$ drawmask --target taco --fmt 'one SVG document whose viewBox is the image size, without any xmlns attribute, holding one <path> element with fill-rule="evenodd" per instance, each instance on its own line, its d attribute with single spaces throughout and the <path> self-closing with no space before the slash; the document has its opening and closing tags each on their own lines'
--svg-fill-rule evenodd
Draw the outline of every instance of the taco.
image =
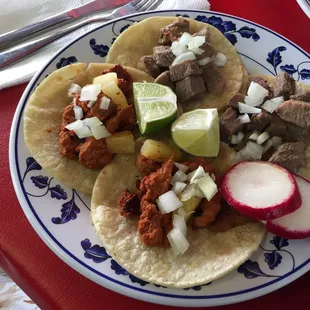
<svg viewBox="0 0 310 310">
<path fill-rule="evenodd" d="M 221 141 L 228 143 L 237 153 L 242 159 L 259 160 L 265 160 L 282 166 L 293 173 L 297 173 L 310 180 L 310 148 L 309 144 L 310 130 L 310 86 L 297 82 L 287 72 L 283 72 L 278 76 L 274 77 L 270 76 L 250 76 L 247 91 L 248 95 L 238 94 L 228 103 L 228 107 L 220 118 L 220 123 Z"/>
<path fill-rule="evenodd" d="M 182 288 L 205 284 L 225 275 L 247 260 L 258 247 L 264 235 L 265 229 L 261 223 L 253 221 L 239 214 L 227 205 L 220 207 L 218 199 L 213 205 L 206 203 L 206 208 L 211 207 L 212 218 L 218 214 L 211 230 L 207 229 L 197 229 L 207 225 L 210 221 L 209 214 L 204 213 L 194 218 L 196 226 L 195 230 L 188 228 L 186 237 L 190 248 L 182 255 L 176 256 L 169 246 L 166 235 L 171 228 L 172 214 L 160 215 L 155 206 L 151 204 L 144 206 L 144 210 L 140 215 L 137 202 L 138 198 L 129 193 L 136 193 L 136 180 L 141 174 L 135 165 L 136 155 L 117 155 L 110 164 L 103 169 L 98 177 L 93 190 L 91 205 L 91 217 L 96 231 L 108 253 L 123 267 L 132 274 L 146 281 L 167 287 Z M 171 179 L 171 167 L 173 163 L 172 159 L 162 166 L 165 171 L 162 176 L 168 184 Z M 160 183 L 155 182 L 155 187 L 159 187 Z M 120 214 L 120 206 L 124 206 Z M 144 179 L 153 174 L 145 175 Z M 223 209 L 218 212 L 219 208 Z"/>
<path fill-rule="evenodd" d="M 179 102 L 184 102 L 184 109 L 188 111 L 197 108 L 215 108 L 222 109 L 225 105 L 240 89 L 244 80 L 246 81 L 248 76 L 235 49 L 222 33 L 213 26 L 187 18 L 179 17 L 151 17 L 129 27 L 114 42 L 107 56 L 107 62 L 118 63 L 143 70 L 155 78 L 155 82 L 166 85 L 176 90 Z"/>
<path fill-rule="evenodd" d="M 78 63 L 64 67 L 50 74 L 35 90 L 27 103 L 24 115 L 24 133 L 25 141 L 30 152 L 37 162 L 52 175 L 56 177 L 67 185 L 91 196 L 94 183 L 101 169 L 112 160 L 114 153 L 134 153 L 134 139 L 130 130 L 136 122 L 135 115 L 132 105 L 132 82 L 137 81 L 153 82 L 153 78 L 143 72 L 133 68 L 124 68 L 120 66 L 109 64 L 92 64 Z M 69 129 L 65 127 L 72 123 L 79 126 L 79 136 L 75 133 L 73 128 Z M 104 95 L 100 86 L 104 84 L 106 88 Z M 89 84 L 90 88 L 84 87 Z M 85 91 L 82 98 L 83 88 Z"/>
</svg>

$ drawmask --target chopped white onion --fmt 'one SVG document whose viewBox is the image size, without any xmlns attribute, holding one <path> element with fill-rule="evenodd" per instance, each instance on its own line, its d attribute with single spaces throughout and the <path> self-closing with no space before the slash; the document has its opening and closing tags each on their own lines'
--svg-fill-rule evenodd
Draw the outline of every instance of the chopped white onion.
<svg viewBox="0 0 310 310">
<path fill-rule="evenodd" d="M 80 106 L 74 105 L 73 108 L 76 121 L 77 120 L 81 120 L 83 117 L 83 110 Z"/>
<path fill-rule="evenodd" d="M 231 141 L 231 144 L 235 144 L 234 145 L 238 144 L 238 139 L 237 135 L 232 135 L 230 143 Z"/>
<path fill-rule="evenodd" d="M 196 57 L 193 52 L 190 51 L 185 53 L 180 55 L 181 56 L 176 57 L 172 64 L 173 65 L 179 64 L 187 60 L 195 60 L 196 58 Z"/>
<path fill-rule="evenodd" d="M 256 98 L 252 99 L 254 98 L 247 96 L 245 96 L 244 101 L 244 103 L 250 106 L 256 107 L 254 106 L 258 106 L 262 103 L 259 101 L 258 102 Z"/>
<path fill-rule="evenodd" d="M 172 250 L 175 255 L 182 254 L 188 249 L 189 245 L 189 243 L 186 238 L 180 229 L 176 227 L 172 229 L 167 235 L 168 240 L 171 246 Z"/>
<path fill-rule="evenodd" d="M 177 195 L 178 195 L 183 191 L 187 184 L 182 182 L 175 182 L 172 188 L 172 191 Z"/>
<path fill-rule="evenodd" d="M 205 36 L 195 36 L 197 37 L 193 37 L 191 41 L 188 44 L 188 49 L 196 54 L 201 55 L 205 52 L 205 50 L 200 48 L 200 46 L 202 46 L 205 41 Z"/>
<path fill-rule="evenodd" d="M 277 136 L 273 136 L 270 140 L 271 140 L 273 146 L 276 147 L 282 144 L 282 138 Z"/>
<path fill-rule="evenodd" d="M 186 32 L 184 32 L 181 36 L 179 40 L 179 44 L 185 46 L 189 44 L 189 42 L 191 42 L 193 38 L 194 37 L 190 34 Z"/>
<path fill-rule="evenodd" d="M 261 104 L 266 96 L 268 96 L 268 90 L 263 87 L 259 84 L 254 82 L 251 82 L 247 92 L 248 96 L 248 97 L 252 103 L 252 104 L 246 102 L 247 98 L 245 98 L 245 102 L 250 105 L 253 106 L 257 106 Z"/>
<path fill-rule="evenodd" d="M 239 144 L 241 141 L 242 141 L 244 137 L 244 133 L 243 132 L 239 132 L 237 136 L 237 140 Z"/>
<path fill-rule="evenodd" d="M 97 100 L 97 97 L 98 95 L 101 91 L 101 84 L 91 84 L 83 87 L 81 91 L 80 100 L 81 101 Z"/>
<path fill-rule="evenodd" d="M 99 108 L 105 110 L 107 110 L 109 108 L 110 102 L 111 101 L 110 98 L 109 98 L 105 96 L 104 95 L 101 99 Z"/>
<path fill-rule="evenodd" d="M 188 178 L 190 181 L 190 183 L 194 183 L 196 179 L 198 179 L 202 177 L 206 174 L 203 167 L 201 166 L 198 167 L 198 168 L 189 174 L 188 173 Z"/>
<path fill-rule="evenodd" d="M 78 137 L 78 138 L 82 139 L 84 138 L 93 136 L 93 134 L 90 129 L 89 127 L 84 124 L 83 125 L 81 128 L 74 130 L 76 134 Z"/>
<path fill-rule="evenodd" d="M 214 182 L 215 180 L 216 182 L 216 177 L 214 173 L 213 172 L 210 176 Z"/>
<path fill-rule="evenodd" d="M 87 107 L 91 108 L 97 100 L 90 100 L 87 105 Z"/>
<path fill-rule="evenodd" d="M 179 170 L 174 174 L 174 175 L 171 180 L 171 184 L 175 184 L 177 182 L 182 182 L 187 181 L 188 177 L 187 176 L 183 171 Z"/>
<path fill-rule="evenodd" d="M 217 53 L 216 57 L 215 55 L 214 64 L 217 66 L 225 66 L 227 59 L 227 58 L 224 54 L 220 53 Z"/>
<path fill-rule="evenodd" d="M 262 132 L 264 133 L 260 134 L 256 140 L 256 143 L 260 145 L 264 143 L 265 141 L 269 139 L 269 137 L 270 137 L 268 132 Z"/>
<path fill-rule="evenodd" d="M 260 160 L 262 157 L 263 153 L 263 148 L 262 146 L 250 141 L 249 141 L 246 146 L 242 150 L 238 152 L 238 154 L 247 159 Z"/>
<path fill-rule="evenodd" d="M 183 205 L 182 201 L 178 198 L 172 190 L 171 190 L 167 192 L 161 195 L 160 195 L 156 201 L 161 212 L 163 214 L 169 213 L 177 209 Z"/>
<path fill-rule="evenodd" d="M 238 102 L 239 113 L 240 112 L 242 114 L 248 113 L 249 114 L 257 114 L 261 112 L 261 109 L 257 108 L 254 107 L 243 103 Z"/>
<path fill-rule="evenodd" d="M 91 132 L 95 139 L 97 140 L 111 136 L 111 134 L 104 125 L 100 125 L 102 126 L 92 127 L 90 127 Z"/>
<path fill-rule="evenodd" d="M 250 123 L 251 121 L 249 116 L 246 112 L 245 114 L 239 116 L 238 118 L 240 121 L 240 122 L 245 124 L 246 123 Z"/>
<path fill-rule="evenodd" d="M 209 175 L 205 175 L 204 177 L 197 180 L 197 184 L 207 200 L 210 201 L 215 195 L 218 191 L 216 183 L 215 183 Z"/>
<path fill-rule="evenodd" d="M 175 227 L 179 228 L 182 232 L 182 233 L 185 237 L 187 233 L 187 227 L 184 217 L 176 214 L 173 214 L 173 227 Z"/>
<path fill-rule="evenodd" d="M 273 98 L 266 101 L 265 102 L 262 106 L 263 109 L 270 113 L 272 113 L 276 110 L 278 106 L 284 102 L 284 97 L 282 96 L 274 98 Z"/>
<path fill-rule="evenodd" d="M 195 185 L 196 185 L 195 189 L 195 193 L 194 196 L 200 198 L 204 198 L 205 196 L 204 194 L 198 186 L 197 183 L 200 179 L 199 179 L 195 181 Z"/>
<path fill-rule="evenodd" d="M 250 140 L 252 140 L 256 141 L 258 137 L 258 136 L 262 133 L 258 131 L 254 131 L 249 137 Z"/>
<path fill-rule="evenodd" d="M 82 120 L 78 120 L 76 121 L 71 123 L 65 126 L 66 129 L 75 131 L 75 130 L 80 128 L 83 127 L 84 124 Z"/>
<path fill-rule="evenodd" d="M 198 47 L 194 47 L 196 48 L 192 48 L 191 51 L 198 55 L 201 55 L 206 51 Z"/>
<path fill-rule="evenodd" d="M 81 93 L 81 88 L 78 84 L 72 83 L 70 89 L 68 91 L 68 97 L 75 97 L 76 95 Z"/>
<path fill-rule="evenodd" d="M 181 201 L 186 201 L 193 197 L 194 195 L 195 197 L 196 191 L 196 184 L 187 184 L 187 185 L 184 189 L 181 196 Z"/>
<path fill-rule="evenodd" d="M 73 98 L 73 106 L 76 106 L 76 98 Z"/>
<path fill-rule="evenodd" d="M 174 163 L 174 164 L 177 168 L 185 173 L 188 171 L 189 167 L 183 164 L 182 164 L 175 162 Z"/>
<path fill-rule="evenodd" d="M 84 121 L 83 122 L 88 126 L 92 128 L 95 127 L 101 126 L 102 124 L 102 122 L 96 117 L 93 117 L 89 118 L 84 119 Z"/>
<path fill-rule="evenodd" d="M 212 61 L 211 57 L 208 57 L 198 60 L 198 64 L 201 66 L 205 66 L 206 65 Z"/>
<path fill-rule="evenodd" d="M 270 148 L 271 147 L 274 145 L 272 144 L 271 140 L 268 140 L 265 145 L 263 149 L 263 154 L 265 154 Z"/>
<path fill-rule="evenodd" d="M 174 41 L 172 44 L 171 49 L 172 53 L 177 57 L 184 53 L 188 52 L 188 50 L 187 46 L 183 45 L 181 45 L 178 41 Z"/>
</svg>

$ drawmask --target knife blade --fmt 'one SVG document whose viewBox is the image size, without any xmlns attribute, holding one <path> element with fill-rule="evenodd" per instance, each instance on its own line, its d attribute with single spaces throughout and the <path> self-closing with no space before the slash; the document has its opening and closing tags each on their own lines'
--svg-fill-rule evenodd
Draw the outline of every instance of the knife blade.
<svg viewBox="0 0 310 310">
<path fill-rule="evenodd" d="M 96 0 L 90 2 L 86 4 L 75 8 L 71 10 L 66 12 L 71 18 L 79 18 L 84 16 L 90 13 L 93 13 L 100 10 L 106 10 L 120 6 L 128 3 L 132 0 Z"/>
<path fill-rule="evenodd" d="M 108 10 L 131 2 L 131 0 L 95 0 L 70 10 L 47 18 L 39 22 L 32 24 L 20 29 L 14 30 L 4 34 L 0 35 L 0 51 L 19 41 L 24 39 L 36 33 L 45 29 L 66 21 L 67 22 L 75 20 L 95 12 Z"/>
</svg>

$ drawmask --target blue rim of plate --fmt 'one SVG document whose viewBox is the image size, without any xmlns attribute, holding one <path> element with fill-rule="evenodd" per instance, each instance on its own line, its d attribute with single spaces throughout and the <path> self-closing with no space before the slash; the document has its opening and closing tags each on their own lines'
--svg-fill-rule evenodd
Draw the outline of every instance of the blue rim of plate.
<svg viewBox="0 0 310 310">
<path fill-rule="evenodd" d="M 44 225 L 35 211 L 27 195 L 23 185 L 18 160 L 18 133 L 24 110 L 26 103 L 41 74 L 50 64 L 57 57 L 65 50 L 77 41 L 95 31 L 108 25 L 127 18 L 136 16 L 154 14 L 155 12 L 166 13 L 172 12 L 176 13 L 180 12 L 205 13 L 228 17 L 256 26 L 282 39 L 297 49 L 310 59 L 310 55 L 304 50 L 288 39 L 270 29 L 258 24 L 239 17 L 214 11 L 192 10 L 160 10 L 133 14 L 118 18 L 104 24 L 74 39 L 54 54 L 44 66 L 32 79 L 23 94 L 17 107 L 12 124 L 10 135 L 9 152 L 11 176 L 16 194 L 22 206 L 22 200 L 25 200 L 40 226 L 39 225 L 37 230 L 37 224 L 27 211 L 22 207 L 27 218 L 41 238 L 50 248 L 59 257 L 75 270 L 99 284 L 102 285 L 99 281 L 88 274 L 84 271 L 78 270 L 77 266 L 72 266 L 70 261 L 63 255 L 63 251 L 72 259 L 92 272 L 114 283 L 136 291 L 152 295 L 180 299 L 211 299 L 231 297 L 256 291 L 257 293 L 251 296 L 243 296 L 245 297 L 231 302 L 238 302 L 254 298 L 266 294 L 282 287 L 288 284 L 304 274 L 310 269 L 310 258 L 293 270 L 278 278 L 267 283 L 241 291 L 223 294 L 198 296 L 170 294 L 152 291 L 133 286 L 114 279 L 106 275 L 101 273 L 83 262 L 64 247 L 59 242 Z M 282 280 L 294 274 L 294 276 L 287 283 L 279 283 Z M 132 297 L 129 293 L 121 292 L 116 287 L 111 289 L 128 296 Z M 259 291 L 276 283 L 279 285 L 273 287 L 269 290 Z M 15 179 L 14 172 L 17 173 L 18 180 Z M 145 298 L 136 296 L 135 298 L 146 300 Z M 23 196 L 20 196 L 19 191 L 21 189 Z M 307 264 L 309 268 L 304 268 Z M 45 237 L 49 236 L 50 240 Z"/>
</svg>

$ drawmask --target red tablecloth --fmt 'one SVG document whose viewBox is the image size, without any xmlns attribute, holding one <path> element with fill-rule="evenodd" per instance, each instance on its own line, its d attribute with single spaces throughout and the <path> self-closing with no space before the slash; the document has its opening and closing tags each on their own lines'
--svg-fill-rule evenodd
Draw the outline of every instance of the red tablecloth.
<svg viewBox="0 0 310 310">
<path fill-rule="evenodd" d="M 10 177 L 8 159 L 8 148 L 9 134 L 12 118 L 20 97 L 25 88 L 25 84 L 0 91 L 0 186 L 0 264 L 10 276 L 42 309 L 133 309 L 163 309 L 167 307 L 144 303 L 118 294 L 97 285 L 74 271 L 51 252 L 31 227 L 24 215 L 14 192 Z M 212 10 L 239 16 L 261 24 L 270 28 L 289 38 L 310 53 L 310 42 L 309 37 L 310 21 L 294 0 L 211 0 Z M 302 305 L 301 309 L 310 309 L 310 272 L 293 283 L 273 293 L 244 303 L 222 307 L 223 310 L 230 309 L 238 310 L 253 309 L 271 309 L 275 306 L 285 309 L 291 309 Z"/>
</svg>

